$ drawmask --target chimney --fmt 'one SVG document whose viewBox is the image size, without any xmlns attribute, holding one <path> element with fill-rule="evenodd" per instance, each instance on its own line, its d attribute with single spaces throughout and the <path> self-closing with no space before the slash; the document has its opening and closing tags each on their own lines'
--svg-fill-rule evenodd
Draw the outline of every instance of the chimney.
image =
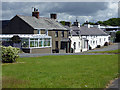
<svg viewBox="0 0 120 90">
<path fill-rule="evenodd" d="M 65 26 L 69 26 L 70 27 L 71 26 L 71 22 L 65 22 Z"/>
<path fill-rule="evenodd" d="M 88 27 L 89 29 L 91 26 L 87 20 L 84 24 L 84 26 Z"/>
<path fill-rule="evenodd" d="M 52 14 L 54 13 L 50 14 L 50 18 L 53 19 L 57 19 L 57 14 Z"/>
<path fill-rule="evenodd" d="M 39 13 L 38 9 L 34 8 L 34 12 L 33 10 L 32 15 L 33 16 L 39 19 Z"/>
<path fill-rule="evenodd" d="M 76 18 L 76 23 L 75 21 L 73 25 L 79 27 L 80 29 L 80 24 L 77 20 Z"/>
</svg>

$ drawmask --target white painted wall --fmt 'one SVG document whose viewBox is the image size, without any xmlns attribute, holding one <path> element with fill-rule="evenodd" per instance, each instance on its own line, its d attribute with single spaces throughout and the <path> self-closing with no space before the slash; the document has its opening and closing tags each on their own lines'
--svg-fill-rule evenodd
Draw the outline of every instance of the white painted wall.
<svg viewBox="0 0 120 90">
<path fill-rule="evenodd" d="M 69 37 L 71 40 L 71 48 L 73 48 L 75 53 L 77 53 L 81 52 L 81 37 L 77 36 L 71 36 Z M 74 42 L 76 42 L 76 49 L 74 49 Z"/>
<path fill-rule="evenodd" d="M 87 51 L 88 51 L 88 41 L 86 41 L 86 40 L 82 38 L 82 44 L 81 42 L 82 47 L 80 48 L 82 48 L 82 52 Z"/>
<path fill-rule="evenodd" d="M 90 50 L 89 49 L 89 45 L 91 48 L 92 49 L 93 49 L 97 47 L 98 45 L 103 46 L 105 46 L 103 45 L 107 42 L 109 42 L 109 36 L 72 36 L 68 37 L 71 39 L 71 48 L 73 48 L 75 53 L 78 53 L 82 51 L 82 52 Z M 74 41 L 76 43 L 76 47 L 74 50 Z M 88 47 L 87 45 L 87 41 L 85 40 L 88 40 Z M 85 45 L 84 46 L 84 44 L 85 44 Z"/>
<path fill-rule="evenodd" d="M 105 46 L 103 45 L 107 42 L 109 42 L 109 36 L 82 36 L 82 38 L 87 38 L 88 40 L 88 44 L 90 45 L 91 49 L 93 49 L 97 47 L 98 45 L 103 46 Z"/>
<path fill-rule="evenodd" d="M 71 39 L 71 48 L 73 48 L 75 53 L 78 53 L 82 51 L 83 53 L 83 51 L 87 51 L 88 49 L 88 45 L 86 44 L 88 44 L 86 40 L 82 39 L 81 40 L 81 36 L 72 36 L 68 37 Z M 76 48 L 74 50 L 74 41 L 76 44 Z"/>
</svg>

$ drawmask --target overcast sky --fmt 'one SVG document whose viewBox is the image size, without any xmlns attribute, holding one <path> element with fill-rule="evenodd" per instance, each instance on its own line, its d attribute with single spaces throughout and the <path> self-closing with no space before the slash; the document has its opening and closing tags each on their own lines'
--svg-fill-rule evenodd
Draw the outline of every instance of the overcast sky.
<svg viewBox="0 0 120 90">
<path fill-rule="evenodd" d="M 2 5 L 2 19 L 5 20 L 13 18 L 16 15 L 20 15 L 31 16 L 32 12 L 32 7 L 34 7 L 38 8 L 40 13 L 40 17 L 50 17 L 50 13 L 56 13 L 58 21 L 62 21 L 61 20 L 74 22 L 76 19 L 77 18 L 80 23 L 87 21 L 95 22 L 101 20 L 101 21 L 108 20 L 110 18 L 114 18 L 118 17 L 118 3 L 116 2 L 56 2 L 58 3 L 52 2 L 44 2 L 46 3 L 40 2 L 3 2 Z"/>
</svg>

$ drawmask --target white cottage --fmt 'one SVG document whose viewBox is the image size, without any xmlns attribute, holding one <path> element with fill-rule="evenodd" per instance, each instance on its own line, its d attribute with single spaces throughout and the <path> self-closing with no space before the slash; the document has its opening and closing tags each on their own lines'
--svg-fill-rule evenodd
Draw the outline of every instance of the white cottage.
<svg viewBox="0 0 120 90">
<path fill-rule="evenodd" d="M 109 36 L 106 34 L 108 33 L 106 33 L 102 30 L 97 28 L 91 27 L 91 28 L 87 26 L 83 26 L 79 27 L 75 26 L 73 26 L 70 28 L 70 30 L 71 28 L 69 37 L 71 41 L 71 47 L 75 53 L 77 53 L 93 49 L 97 47 L 99 47 L 103 46 L 107 43 L 109 43 Z"/>
</svg>

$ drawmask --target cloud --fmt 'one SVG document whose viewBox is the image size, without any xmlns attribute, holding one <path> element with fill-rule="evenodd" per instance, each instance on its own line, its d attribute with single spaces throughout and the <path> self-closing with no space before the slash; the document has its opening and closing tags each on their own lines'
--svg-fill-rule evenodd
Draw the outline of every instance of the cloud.
<svg viewBox="0 0 120 90">
<path fill-rule="evenodd" d="M 56 2 L 3 2 L 2 5 L 2 18 L 5 19 L 10 19 L 16 15 L 17 14 L 24 15 L 28 15 L 30 16 L 32 11 L 32 7 L 34 7 L 38 8 L 40 12 L 40 16 L 50 17 L 49 16 L 49 14 L 52 13 L 57 13 L 58 15 L 58 20 L 62 20 L 71 21 L 73 22 L 74 20 L 75 22 L 76 16 L 81 23 L 82 23 L 86 20 L 96 21 L 97 20 L 101 20 L 99 19 L 103 20 L 107 19 L 111 17 L 116 17 L 117 15 L 117 11 L 118 7 L 116 7 L 117 3 L 107 2 L 58 2 L 60 3 Z"/>
</svg>

